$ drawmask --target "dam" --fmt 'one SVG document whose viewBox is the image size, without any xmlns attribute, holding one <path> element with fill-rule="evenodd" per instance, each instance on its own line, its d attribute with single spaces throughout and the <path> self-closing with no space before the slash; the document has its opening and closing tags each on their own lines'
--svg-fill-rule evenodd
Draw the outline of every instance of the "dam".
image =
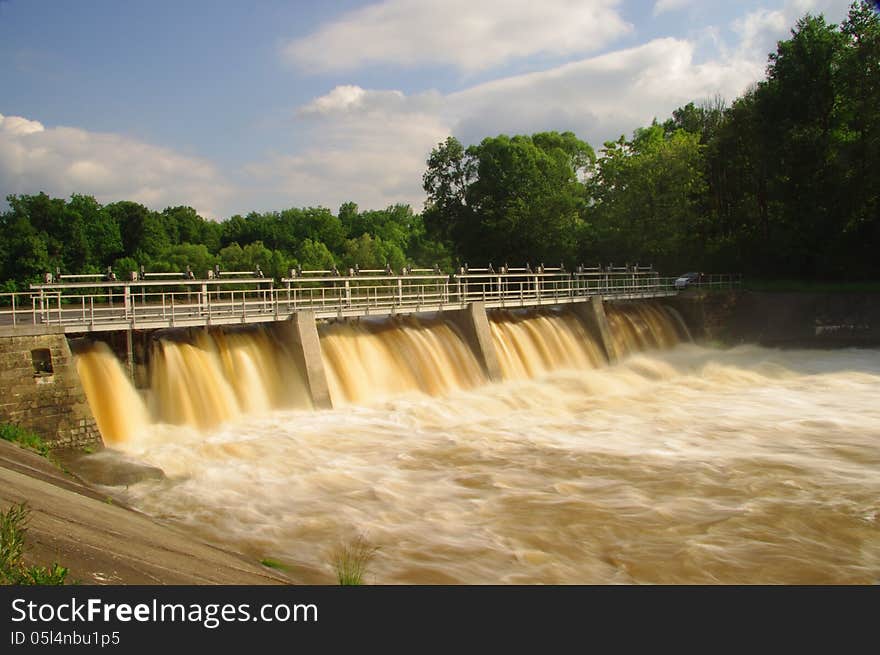
<svg viewBox="0 0 880 655">
<path fill-rule="evenodd" d="M 453 279 L 430 311 L 380 311 L 378 301 L 357 316 L 318 316 L 316 297 L 293 317 L 260 321 L 134 330 L 132 337 L 110 330 L 67 332 L 77 379 L 107 448 L 89 457 L 99 462 L 136 461 L 162 470 L 165 477 L 146 479 L 113 490 L 129 505 L 205 540 L 259 559 L 282 561 L 302 583 L 332 583 L 329 557 L 335 545 L 362 536 L 379 548 L 366 582 L 400 584 L 625 583 L 871 583 L 880 576 L 880 479 L 880 412 L 876 405 L 880 350 L 778 350 L 750 344 L 721 348 L 707 342 L 673 289 L 661 284 L 656 296 L 630 286 L 627 298 L 591 293 L 577 301 L 527 304 L 540 290 L 516 290 L 523 298 L 498 297 L 498 282 L 477 291 L 462 305 Z M 316 379 L 323 379 L 324 401 L 314 393 Z M 337 298 L 347 299 L 344 285 L 336 282 Z M 269 295 L 286 303 L 287 289 Z"/>
<path fill-rule="evenodd" d="M 0 293 L 0 371 L 4 372 L 7 400 L 0 404 L 0 418 L 39 431 L 57 446 L 80 446 L 114 438 L 116 431 L 96 424 L 85 403 L 84 393 L 98 379 L 106 380 L 109 371 L 85 371 L 81 363 L 74 368 L 70 345 L 82 356 L 98 341 L 115 349 L 136 387 L 150 386 L 148 369 L 156 351 L 168 369 L 176 361 L 201 357 L 205 366 L 217 364 L 202 346 L 213 344 L 226 354 L 223 364 L 226 375 L 243 376 L 252 392 L 237 390 L 236 404 L 218 395 L 212 404 L 176 408 L 198 421 L 214 422 L 213 415 L 233 415 L 239 406 L 277 402 L 278 390 L 264 388 L 253 372 L 264 363 L 254 360 L 255 349 L 244 358 L 238 356 L 242 348 L 225 349 L 225 342 L 242 344 L 241 328 L 257 326 L 285 351 L 284 393 L 307 397 L 309 405 L 319 409 L 331 407 L 332 399 L 316 327 L 324 322 L 443 314 L 468 343 L 489 381 L 501 378 L 486 311 L 492 309 L 534 309 L 571 305 L 594 327 L 609 360 L 615 356 L 602 304 L 605 299 L 643 299 L 668 297 L 676 294 L 673 278 L 662 278 L 650 267 L 578 267 L 574 272 L 542 265 L 482 269 L 469 269 L 466 265 L 450 276 L 436 269 L 360 270 L 291 271 L 280 287 L 257 271 L 222 272 L 217 267 L 198 280 L 189 267 L 185 273 L 132 273 L 128 279 L 119 281 L 110 269 L 106 275 L 46 273 L 43 283 L 31 285 L 31 292 Z M 198 379 L 171 377 L 155 391 L 161 395 L 179 395 L 174 387 L 199 384 Z M 704 279 L 706 287 L 731 287 L 736 281 L 731 275 Z M 193 341 L 176 349 L 165 343 Z"/>
</svg>

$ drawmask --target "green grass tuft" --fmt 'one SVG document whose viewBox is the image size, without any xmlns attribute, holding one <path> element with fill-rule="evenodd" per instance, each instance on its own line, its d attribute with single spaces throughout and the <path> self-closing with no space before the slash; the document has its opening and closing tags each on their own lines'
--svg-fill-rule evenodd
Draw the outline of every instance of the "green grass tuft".
<svg viewBox="0 0 880 655">
<path fill-rule="evenodd" d="M 27 566 L 23 560 L 25 540 L 30 511 L 25 502 L 12 506 L 5 512 L 0 512 L 0 585 L 63 585 L 69 570 L 55 562 L 50 567 L 38 566 Z"/>
<path fill-rule="evenodd" d="M 362 584 L 368 565 L 372 560 L 379 548 L 370 544 L 362 534 L 348 544 L 341 544 L 333 553 L 331 559 L 339 584 L 354 586 Z"/>
<path fill-rule="evenodd" d="M 269 558 L 264 558 L 260 560 L 261 565 L 266 566 L 264 567 L 280 570 L 285 572 L 289 571 L 289 567 L 285 564 L 279 561 Z"/>
<path fill-rule="evenodd" d="M 5 423 L 0 423 L 0 439 L 15 443 L 32 450 L 45 457 L 49 455 L 51 449 L 43 440 L 39 435 L 18 425 Z"/>
</svg>

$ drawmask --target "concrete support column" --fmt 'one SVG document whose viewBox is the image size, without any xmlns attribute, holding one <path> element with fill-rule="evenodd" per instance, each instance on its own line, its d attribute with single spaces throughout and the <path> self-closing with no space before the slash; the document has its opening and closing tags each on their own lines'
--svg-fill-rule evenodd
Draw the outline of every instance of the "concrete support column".
<svg viewBox="0 0 880 655">
<path fill-rule="evenodd" d="M 332 403 L 324 367 L 314 312 L 310 310 L 299 310 L 291 319 L 293 327 L 292 334 L 295 344 L 299 346 L 302 366 L 302 370 L 304 371 L 314 407 L 318 409 L 328 409 L 332 407 Z"/>
<path fill-rule="evenodd" d="M 129 378 L 133 383 L 135 381 L 134 370 L 133 336 L 133 330 L 129 328 L 126 332 L 126 361 Z"/>
<path fill-rule="evenodd" d="M 589 302 L 575 303 L 574 308 L 580 317 L 599 340 L 604 350 L 609 363 L 615 363 L 619 357 L 614 343 L 604 307 L 604 303 L 601 296 L 596 295 L 591 297 Z"/>
<path fill-rule="evenodd" d="M 466 309 L 449 313 L 454 314 L 454 320 L 477 358 L 490 381 L 502 381 L 501 369 L 492 337 L 484 302 L 475 302 L 468 305 Z"/>
</svg>

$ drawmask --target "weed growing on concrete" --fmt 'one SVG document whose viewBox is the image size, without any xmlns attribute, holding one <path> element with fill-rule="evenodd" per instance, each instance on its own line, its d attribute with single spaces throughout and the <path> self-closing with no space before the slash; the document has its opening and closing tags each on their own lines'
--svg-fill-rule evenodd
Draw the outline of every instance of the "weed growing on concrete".
<svg viewBox="0 0 880 655">
<path fill-rule="evenodd" d="M 0 584 L 9 585 L 63 585 L 69 570 L 56 562 L 49 566 L 27 566 L 23 559 L 27 527 L 30 511 L 25 503 L 12 505 L 6 512 L 0 512 Z"/>
<path fill-rule="evenodd" d="M 358 537 L 346 544 L 342 544 L 333 551 L 331 559 L 339 585 L 361 585 L 368 565 L 380 548 L 369 543 L 363 535 L 359 535 Z"/>
<path fill-rule="evenodd" d="M 269 558 L 264 558 L 260 560 L 261 565 L 270 568 L 282 571 L 288 571 L 289 567 L 285 564 L 276 560 Z"/>
<path fill-rule="evenodd" d="M 33 450 L 43 456 L 48 456 L 50 452 L 50 448 L 39 435 L 18 425 L 5 423 L 0 423 L 0 439 L 14 443 Z"/>
</svg>

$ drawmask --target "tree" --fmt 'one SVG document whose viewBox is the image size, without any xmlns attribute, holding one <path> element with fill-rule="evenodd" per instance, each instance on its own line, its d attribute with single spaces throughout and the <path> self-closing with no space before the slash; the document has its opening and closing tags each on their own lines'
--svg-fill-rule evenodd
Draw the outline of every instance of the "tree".
<svg viewBox="0 0 880 655">
<path fill-rule="evenodd" d="M 580 215 L 585 200 L 584 187 L 578 178 L 595 159 L 591 147 L 571 133 L 544 132 L 531 136 L 501 136 L 484 139 L 480 144 L 465 149 L 452 136 L 432 151 L 423 181 L 429 199 L 423 217 L 429 233 L 452 242 L 456 255 L 471 263 L 493 261 L 497 263 L 572 260 L 576 249 L 576 238 L 582 226 Z"/>
<path fill-rule="evenodd" d="M 148 263 L 160 256 L 171 244 L 162 219 L 159 215 L 140 204 L 129 201 L 121 201 L 105 206 L 106 210 L 118 225 L 122 238 L 124 255 L 132 257 L 143 264 Z"/>
<path fill-rule="evenodd" d="M 590 183 L 590 192 L 593 203 L 587 213 L 597 232 L 599 244 L 597 255 L 602 262 L 651 264 L 668 271 L 693 264 L 706 229 L 700 204 L 706 190 L 703 155 L 699 134 L 677 129 L 670 133 L 656 123 L 651 126 L 637 130 L 630 142 L 621 137 L 617 142 L 607 142 Z M 596 261 L 584 252 L 585 260 Z"/>
<path fill-rule="evenodd" d="M 68 203 L 69 207 L 81 216 L 85 224 L 85 230 L 90 252 L 90 262 L 94 267 L 103 268 L 110 264 L 123 250 L 123 243 L 119 226 L 107 210 L 96 201 L 94 197 L 74 194 Z"/>
<path fill-rule="evenodd" d="M 333 255 L 323 242 L 305 239 L 300 246 L 297 252 L 297 262 L 304 270 L 330 270 L 336 263 Z"/>
<path fill-rule="evenodd" d="M 875 244 L 880 243 L 880 190 L 874 180 L 880 167 L 880 15 L 866 2 L 852 4 L 848 17 L 841 27 L 846 43 L 839 69 L 841 101 L 838 106 L 842 121 L 839 162 L 842 166 L 846 190 L 840 199 L 847 217 L 843 229 L 841 248 L 846 255 L 846 268 L 848 273 L 867 277 L 878 272 Z"/>
<path fill-rule="evenodd" d="M 204 244 L 183 243 L 169 247 L 163 254 L 160 270 L 184 272 L 188 265 L 196 277 L 205 277 L 218 261 L 217 257 L 211 254 Z"/>
<path fill-rule="evenodd" d="M 472 156 L 467 154 L 462 144 L 456 138 L 450 137 L 433 149 L 427 161 L 427 169 L 423 177 L 423 187 L 427 194 L 427 199 L 423 215 L 428 232 L 434 237 L 457 244 L 463 243 L 469 238 L 468 229 L 472 213 L 467 204 L 466 193 L 476 174 L 476 162 Z"/>
</svg>

